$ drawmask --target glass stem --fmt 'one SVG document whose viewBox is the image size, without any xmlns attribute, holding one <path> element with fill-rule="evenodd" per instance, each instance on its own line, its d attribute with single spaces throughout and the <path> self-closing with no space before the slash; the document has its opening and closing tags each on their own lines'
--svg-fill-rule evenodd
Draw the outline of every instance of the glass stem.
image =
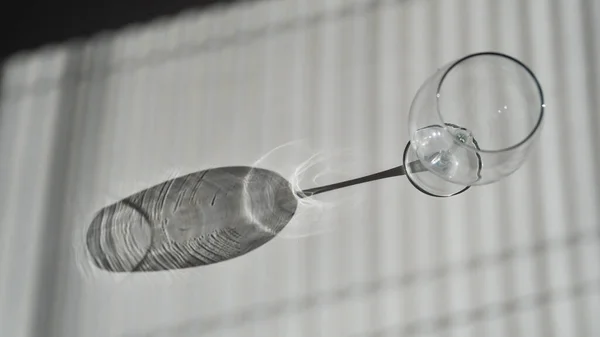
<svg viewBox="0 0 600 337">
<path fill-rule="evenodd" d="M 406 171 L 404 165 L 399 166 L 373 174 L 361 177 L 328 185 L 307 189 L 297 192 L 297 197 L 302 198 L 309 197 L 318 194 L 338 189 L 381 179 L 405 175 Z M 411 172 L 422 172 L 428 170 L 417 160 L 410 163 Z"/>
</svg>

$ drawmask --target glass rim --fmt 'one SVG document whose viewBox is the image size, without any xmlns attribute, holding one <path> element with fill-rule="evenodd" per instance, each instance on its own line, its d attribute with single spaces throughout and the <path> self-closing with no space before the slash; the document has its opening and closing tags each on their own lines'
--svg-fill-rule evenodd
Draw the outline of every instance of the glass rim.
<svg viewBox="0 0 600 337">
<path fill-rule="evenodd" d="M 542 123 L 544 115 L 545 105 L 544 97 L 541 85 L 532 70 L 521 61 L 511 56 L 502 53 L 489 51 L 470 54 L 455 61 L 446 69 L 438 84 L 436 92 L 436 110 L 439 118 L 442 122 L 444 129 L 447 130 L 446 123 L 442 115 L 440 108 L 440 93 L 443 83 L 447 76 L 456 66 L 469 59 L 480 56 L 495 56 L 507 59 L 518 65 L 530 75 L 537 88 L 540 101 L 540 110 L 538 119 L 532 130 L 528 134 L 526 137 L 515 144 L 505 148 L 494 150 L 489 150 L 478 148 L 462 142 L 452 135 L 453 140 L 458 145 L 480 153 L 498 153 L 507 152 L 518 148 L 524 145 L 535 136 Z"/>
</svg>

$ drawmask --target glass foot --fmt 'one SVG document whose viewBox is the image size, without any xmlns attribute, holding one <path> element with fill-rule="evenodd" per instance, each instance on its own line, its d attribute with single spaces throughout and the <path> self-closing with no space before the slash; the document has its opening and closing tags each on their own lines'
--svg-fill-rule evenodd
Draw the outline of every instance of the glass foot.
<svg viewBox="0 0 600 337">
<path fill-rule="evenodd" d="M 457 195 L 463 193 L 471 187 L 469 186 L 464 186 L 449 182 L 441 178 L 437 175 L 429 171 L 424 165 L 420 163 L 420 162 L 418 157 L 409 140 L 405 148 L 403 156 L 403 162 L 406 172 L 406 176 L 411 184 L 420 191 L 430 196 L 437 197 L 448 197 Z"/>
</svg>

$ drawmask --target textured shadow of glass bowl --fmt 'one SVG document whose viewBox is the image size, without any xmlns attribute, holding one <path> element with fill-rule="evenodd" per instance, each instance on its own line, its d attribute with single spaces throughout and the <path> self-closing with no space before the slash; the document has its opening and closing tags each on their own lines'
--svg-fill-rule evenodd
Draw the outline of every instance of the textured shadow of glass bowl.
<svg viewBox="0 0 600 337">
<path fill-rule="evenodd" d="M 215 168 L 190 174 L 167 181 L 139 192 L 104 208 L 97 213 L 87 231 L 87 247 L 95 266 L 110 272 L 132 272 L 169 270 L 196 267 L 224 261 L 243 255 L 261 246 L 277 235 L 293 217 L 297 207 L 297 198 L 288 181 L 275 172 L 258 168 L 240 166 Z"/>
</svg>

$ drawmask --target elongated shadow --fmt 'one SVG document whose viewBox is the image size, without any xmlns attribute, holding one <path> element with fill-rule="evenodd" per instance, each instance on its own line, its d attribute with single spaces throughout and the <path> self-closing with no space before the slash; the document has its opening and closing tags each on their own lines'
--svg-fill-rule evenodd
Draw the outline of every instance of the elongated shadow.
<svg viewBox="0 0 600 337">
<path fill-rule="evenodd" d="M 87 247 L 95 266 L 110 272 L 144 272 L 183 269 L 217 263 L 243 255 L 261 246 L 270 240 L 286 226 L 296 211 L 298 198 L 294 193 L 289 182 L 274 171 L 257 168 L 240 166 L 215 168 L 193 173 L 164 182 L 139 192 L 100 210 L 93 219 L 87 233 Z"/>
<path fill-rule="evenodd" d="M 300 199 L 326 192 L 372 181 L 406 175 L 405 165 L 401 165 L 391 169 L 354 179 L 294 192 L 289 182 L 278 174 L 269 170 L 244 166 L 213 168 L 170 180 L 137 193 L 102 209 L 96 214 L 87 232 L 87 247 L 94 263 L 99 268 L 113 272 L 159 271 L 196 267 L 224 261 L 246 254 L 269 241 L 287 225 L 295 213 Z M 406 164 L 414 173 L 427 171 L 418 160 Z"/>
</svg>

